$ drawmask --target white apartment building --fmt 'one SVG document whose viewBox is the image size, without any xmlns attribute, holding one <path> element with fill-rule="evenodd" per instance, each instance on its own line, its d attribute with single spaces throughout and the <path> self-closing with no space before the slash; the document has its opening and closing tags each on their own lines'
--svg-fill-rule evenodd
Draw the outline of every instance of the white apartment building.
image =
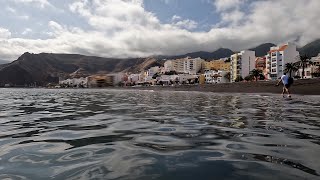
<svg viewBox="0 0 320 180">
<path fill-rule="evenodd" d="M 204 72 L 205 82 L 207 84 L 224 83 L 225 83 L 229 82 L 227 78 L 225 78 L 225 75 L 228 73 L 225 71 L 217 70 L 219 71 L 211 70 L 207 70 Z"/>
<path fill-rule="evenodd" d="M 164 63 L 164 68 L 166 72 L 173 71 L 175 71 L 179 73 L 194 74 L 198 73 L 202 68 L 202 63 L 203 65 L 204 60 L 200 58 L 195 58 L 185 57 L 187 58 L 173 60 L 169 60 Z"/>
<path fill-rule="evenodd" d="M 128 77 L 128 82 L 131 83 L 137 83 L 137 82 L 141 81 L 141 74 L 130 74 Z"/>
<path fill-rule="evenodd" d="M 114 73 L 112 74 L 107 74 L 107 76 L 112 78 L 113 85 L 117 85 L 122 82 L 124 82 L 126 78 L 126 74 L 122 73 Z"/>
<path fill-rule="evenodd" d="M 61 85 L 67 85 L 71 87 L 82 87 L 80 86 L 87 87 L 88 85 L 88 79 L 86 76 L 85 78 L 83 77 L 79 78 L 72 78 L 64 80 L 60 80 L 59 83 Z"/>
<path fill-rule="evenodd" d="M 178 75 L 179 77 L 179 83 L 182 84 L 187 83 L 185 84 L 189 83 L 189 80 L 193 81 L 194 83 L 195 79 L 199 78 L 199 76 L 198 75 L 184 74 L 180 74 Z"/>
<path fill-rule="evenodd" d="M 174 70 L 179 73 L 184 73 L 184 63 L 185 59 L 184 58 L 182 59 L 177 59 L 172 61 L 172 65 Z"/>
<path fill-rule="evenodd" d="M 175 71 L 175 69 L 173 65 L 173 60 L 167 60 L 164 64 L 164 71 L 166 72 Z"/>
<path fill-rule="evenodd" d="M 255 69 L 255 59 L 256 59 L 255 55 L 255 51 L 245 50 L 238 53 L 234 54 L 231 56 L 230 71 L 230 80 L 231 82 L 235 82 L 236 78 L 240 75 L 243 79 L 244 78 L 249 75 L 251 70 Z"/>
<path fill-rule="evenodd" d="M 152 77 L 157 73 L 161 72 L 161 68 L 158 66 L 153 66 L 155 67 L 151 67 L 147 72 L 147 76 Z"/>
<path fill-rule="evenodd" d="M 202 63 L 203 65 L 204 60 L 198 57 L 199 58 L 196 58 L 192 59 L 188 57 L 188 58 L 185 59 L 184 64 L 184 73 L 190 74 L 194 74 L 194 75 L 198 73 L 202 68 Z"/>
<path fill-rule="evenodd" d="M 161 81 L 163 84 L 168 85 L 174 84 L 178 82 L 179 82 L 179 76 L 177 75 L 161 75 L 161 76 L 158 80 L 159 83 Z"/>
<path fill-rule="evenodd" d="M 285 64 L 288 63 L 292 62 L 292 63 L 297 61 L 297 57 L 299 56 L 299 53 L 295 44 L 291 43 L 287 43 L 285 44 L 279 45 L 275 47 L 271 47 L 270 50 L 266 56 L 266 65 L 267 71 L 266 69 L 267 77 L 268 79 L 275 80 L 282 76 L 284 72 L 285 68 Z"/>
</svg>

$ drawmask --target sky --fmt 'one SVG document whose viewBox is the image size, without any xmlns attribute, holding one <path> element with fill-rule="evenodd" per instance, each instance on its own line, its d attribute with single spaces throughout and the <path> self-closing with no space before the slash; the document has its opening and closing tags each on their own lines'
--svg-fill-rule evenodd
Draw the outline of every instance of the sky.
<svg viewBox="0 0 320 180">
<path fill-rule="evenodd" d="M 320 0 L 0 0 L 0 59 L 7 60 L 16 60 L 23 52 L 38 53 L 44 52 L 51 53 L 73 53 L 106 57 L 124 58 L 131 57 L 145 57 L 155 55 L 178 55 L 198 51 L 213 51 L 221 47 L 229 48 L 235 51 L 244 50 L 268 42 L 279 44 L 287 42 L 295 42 L 298 46 L 302 46 L 312 41 L 320 38 L 320 20 L 319 16 Z"/>
</svg>

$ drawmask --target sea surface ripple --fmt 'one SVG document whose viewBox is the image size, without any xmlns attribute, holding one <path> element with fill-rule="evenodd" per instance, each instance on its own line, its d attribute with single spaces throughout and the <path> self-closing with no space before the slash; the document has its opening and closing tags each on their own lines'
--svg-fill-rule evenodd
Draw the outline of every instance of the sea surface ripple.
<svg viewBox="0 0 320 180">
<path fill-rule="evenodd" d="M 294 96 L 292 100 L 284 99 L 278 95 L 266 94 L 227 94 L 192 92 L 92 89 L 60 89 L 56 90 L 42 89 L 0 89 L 0 179 L 28 179 L 32 180 L 43 179 L 163 179 L 264 179 L 320 179 L 320 96 Z"/>
</svg>

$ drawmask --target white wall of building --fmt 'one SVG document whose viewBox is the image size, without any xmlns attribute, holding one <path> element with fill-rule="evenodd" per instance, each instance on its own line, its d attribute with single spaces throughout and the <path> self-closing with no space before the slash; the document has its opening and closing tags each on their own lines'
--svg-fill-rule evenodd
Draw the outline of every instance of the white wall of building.
<svg viewBox="0 0 320 180">
<path fill-rule="evenodd" d="M 71 87 L 78 87 L 82 86 L 87 87 L 88 83 L 88 78 L 80 77 L 82 78 L 72 78 L 64 80 L 59 81 L 59 84 L 62 85 L 67 85 Z"/>
<path fill-rule="evenodd" d="M 118 85 L 119 83 L 124 81 L 125 74 L 123 73 L 115 73 L 113 74 L 109 74 L 106 76 L 111 76 L 113 79 L 113 85 Z"/>
<path fill-rule="evenodd" d="M 164 64 L 164 71 L 166 72 L 175 71 L 175 69 L 173 65 L 173 61 L 171 60 L 167 60 Z"/>
<path fill-rule="evenodd" d="M 246 51 L 242 51 L 239 53 L 242 57 L 241 64 L 241 75 L 243 78 L 249 75 L 251 70 L 255 69 L 255 59 L 256 59 L 255 55 L 255 51 L 251 51 L 245 50 Z"/>
<path fill-rule="evenodd" d="M 197 74 L 202 68 L 202 63 L 203 65 L 204 60 L 200 58 L 195 58 L 185 57 L 187 58 L 172 60 L 165 61 L 164 68 L 166 72 L 171 71 L 176 71 L 179 73 L 193 74 Z"/>
<path fill-rule="evenodd" d="M 251 70 L 255 69 L 255 61 L 256 57 L 255 55 L 255 51 L 245 50 L 231 56 L 230 72 L 231 76 L 230 81 L 233 83 L 237 76 L 242 76 L 240 77 L 244 78 L 249 75 Z"/>
<path fill-rule="evenodd" d="M 152 77 L 157 73 L 161 72 L 161 68 L 159 66 L 155 66 L 150 68 L 149 69 L 147 72 L 147 76 L 151 76 Z"/>
<path fill-rule="evenodd" d="M 140 74 L 130 74 L 128 77 L 128 82 L 132 83 L 136 83 L 136 82 L 140 81 Z"/>
<path fill-rule="evenodd" d="M 190 58 L 186 58 L 184 62 L 184 73 L 191 74 L 196 74 L 201 70 L 203 62 L 204 62 L 204 60 L 200 58 L 196 58 L 192 59 Z"/>
<path fill-rule="evenodd" d="M 226 71 L 222 71 L 220 70 L 216 71 L 212 70 L 208 70 L 204 72 L 205 79 L 205 83 L 207 84 L 222 83 L 226 83 L 230 81 L 224 76 L 228 73 Z"/>
<path fill-rule="evenodd" d="M 164 84 L 170 84 L 174 83 L 173 84 L 177 82 L 178 81 L 179 83 L 179 76 L 177 75 L 161 75 L 161 76 L 158 80 L 158 82 L 162 81 Z"/>
<path fill-rule="evenodd" d="M 179 81 L 182 85 L 183 82 L 187 82 L 189 80 L 187 79 L 192 79 L 193 80 L 199 77 L 198 75 L 184 74 L 180 74 L 178 75 L 179 77 Z"/>
<path fill-rule="evenodd" d="M 285 68 L 285 64 L 290 63 L 297 62 L 298 60 L 299 53 L 295 44 L 291 43 L 287 43 L 275 47 L 271 47 L 270 50 L 271 52 L 266 55 L 266 59 L 267 66 L 266 64 L 268 75 L 268 79 L 276 80 L 277 79 L 283 75 Z"/>
</svg>

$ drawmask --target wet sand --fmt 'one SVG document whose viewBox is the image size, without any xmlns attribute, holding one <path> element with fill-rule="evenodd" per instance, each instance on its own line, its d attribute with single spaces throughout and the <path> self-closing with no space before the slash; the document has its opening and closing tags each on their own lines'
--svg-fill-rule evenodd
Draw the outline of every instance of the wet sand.
<svg viewBox="0 0 320 180">
<path fill-rule="evenodd" d="M 140 87 L 124 87 L 127 89 L 153 90 L 157 90 L 188 91 L 214 92 L 238 93 L 276 93 L 280 94 L 282 91 L 282 82 L 279 86 L 275 86 L 276 81 L 260 81 L 258 82 L 243 82 L 233 83 L 217 84 L 195 85 L 191 85 L 169 86 L 162 86 Z M 296 80 L 290 89 L 292 94 L 309 95 L 320 95 L 320 78 L 316 79 L 308 79 Z"/>
</svg>

